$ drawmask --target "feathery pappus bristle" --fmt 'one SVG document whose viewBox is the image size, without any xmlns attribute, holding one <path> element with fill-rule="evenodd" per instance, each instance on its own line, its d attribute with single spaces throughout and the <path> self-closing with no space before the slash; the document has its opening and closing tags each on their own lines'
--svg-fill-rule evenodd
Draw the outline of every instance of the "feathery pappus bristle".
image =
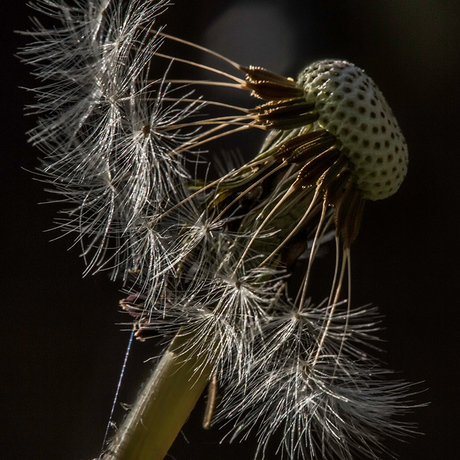
<svg viewBox="0 0 460 460">
<path fill-rule="evenodd" d="M 232 439 L 244 438 L 255 435 L 259 441 L 256 458 L 265 458 L 267 448 L 275 443 L 275 450 L 284 458 L 320 459 L 327 458 L 380 458 L 380 454 L 386 450 L 382 440 L 386 437 L 408 436 L 413 427 L 400 419 L 408 407 L 407 396 L 412 386 L 401 381 L 389 379 L 391 373 L 385 369 L 364 350 L 371 349 L 377 327 L 376 310 L 371 308 L 357 308 L 351 313 L 347 311 L 346 302 L 342 302 L 333 318 L 327 338 L 319 349 L 327 303 L 316 306 L 308 302 L 300 312 L 288 305 L 266 329 L 267 340 L 260 344 L 243 389 L 234 383 L 227 391 L 219 407 L 216 421 L 223 423 L 230 421 L 234 424 Z"/>
<path fill-rule="evenodd" d="M 125 8 L 123 2 L 106 0 L 93 2 L 79 1 L 73 4 L 57 1 L 40 1 L 33 4 L 37 11 L 60 23 L 60 27 L 47 29 L 36 19 L 34 31 L 28 33 L 35 41 L 20 52 L 23 60 L 34 67 L 33 73 L 44 84 L 35 91 L 37 102 L 29 108 L 39 116 L 37 127 L 30 134 L 30 141 L 46 153 L 39 176 L 52 185 L 59 201 L 66 205 L 64 216 L 58 222 L 59 228 L 68 233 L 77 232 L 77 242 L 81 243 L 84 255 L 88 260 L 88 272 L 106 267 L 114 268 L 116 274 L 119 268 L 131 265 L 120 248 L 135 228 L 141 227 L 172 202 L 180 200 L 180 184 L 190 177 L 180 159 L 169 153 L 190 138 L 186 133 L 164 131 L 201 108 L 197 100 L 180 108 L 175 104 L 163 104 L 169 90 L 161 75 L 154 91 L 148 81 L 151 58 L 161 46 L 162 38 L 148 30 L 167 5 L 167 1 L 151 2 L 133 1 Z"/>
</svg>

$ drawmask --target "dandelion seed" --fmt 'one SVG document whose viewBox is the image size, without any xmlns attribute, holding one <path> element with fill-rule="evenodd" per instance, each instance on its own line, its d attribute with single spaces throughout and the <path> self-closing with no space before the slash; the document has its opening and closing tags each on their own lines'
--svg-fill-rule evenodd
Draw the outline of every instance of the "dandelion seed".
<svg viewBox="0 0 460 460">
<path fill-rule="evenodd" d="M 353 459 L 355 455 L 367 458 L 378 458 L 378 452 L 385 449 L 381 440 L 383 432 L 388 436 L 402 436 L 410 433 L 410 425 L 394 421 L 406 408 L 407 392 L 410 386 L 401 382 L 387 380 L 389 372 L 383 369 L 363 349 L 363 344 L 367 347 L 372 346 L 376 324 L 375 310 L 363 308 L 348 312 L 345 302 L 342 302 L 332 320 L 320 357 L 316 358 L 316 349 L 321 339 L 323 318 L 328 315 L 326 303 L 318 306 L 308 305 L 301 311 L 295 311 L 290 305 L 278 314 L 266 331 L 267 341 L 261 347 L 250 370 L 243 394 L 241 389 L 235 383 L 223 400 L 217 420 L 236 419 L 233 439 L 240 437 L 247 438 L 255 429 L 259 441 L 257 457 L 263 458 L 273 435 L 281 431 L 281 440 L 278 450 L 284 450 L 288 458 L 334 458 Z M 343 341 L 345 329 L 347 338 L 343 347 Z"/>
<path fill-rule="evenodd" d="M 167 1 L 150 2 L 130 1 L 126 9 L 119 1 L 101 0 L 96 2 L 78 1 L 72 7 L 63 1 L 39 1 L 34 4 L 35 9 L 62 24 L 61 28 L 47 29 L 35 20 L 36 31 L 27 33 L 36 40 L 21 52 L 23 59 L 35 68 L 34 73 L 44 84 L 36 91 L 37 103 L 30 108 L 40 115 L 37 127 L 30 133 L 30 141 L 46 153 L 40 176 L 58 192 L 58 199 L 67 205 L 66 217 L 59 221 L 59 227 L 67 233 L 78 232 L 76 242 L 83 246 L 82 254 L 88 259 L 88 272 L 103 268 L 114 268 L 113 278 L 117 276 L 120 266 L 125 272 L 133 263 L 125 257 L 134 257 L 119 246 L 131 248 L 138 244 L 126 242 L 132 227 L 139 228 L 145 221 L 153 219 L 179 192 L 181 183 L 189 176 L 180 160 L 170 155 L 170 151 L 189 139 L 178 132 L 169 134 L 164 128 L 180 121 L 198 109 L 200 104 L 195 101 L 178 109 L 174 103 L 166 108 L 162 102 L 168 91 L 161 76 L 154 92 L 147 81 L 151 59 L 160 46 L 162 39 L 146 30 L 167 5 Z"/>
</svg>

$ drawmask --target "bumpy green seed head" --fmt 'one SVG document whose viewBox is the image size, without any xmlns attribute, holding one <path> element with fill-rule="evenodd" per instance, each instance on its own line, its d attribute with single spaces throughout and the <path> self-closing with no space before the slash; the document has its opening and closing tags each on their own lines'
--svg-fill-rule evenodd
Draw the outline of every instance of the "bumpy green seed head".
<svg viewBox="0 0 460 460">
<path fill-rule="evenodd" d="M 342 151 L 350 159 L 350 168 L 364 199 L 379 200 L 390 196 L 398 190 L 407 172 L 408 156 L 406 142 L 395 118 L 383 95 L 373 81 L 361 69 L 346 61 L 327 60 L 314 63 L 305 69 L 299 77 L 298 82 L 305 90 L 307 101 L 313 103 L 320 116 L 317 124 L 332 134 L 342 143 Z"/>
</svg>

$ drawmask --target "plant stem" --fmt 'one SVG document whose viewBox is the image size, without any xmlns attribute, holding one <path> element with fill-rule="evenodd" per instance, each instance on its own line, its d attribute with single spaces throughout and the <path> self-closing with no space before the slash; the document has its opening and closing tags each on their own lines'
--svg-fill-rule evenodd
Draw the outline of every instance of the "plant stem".
<svg viewBox="0 0 460 460">
<path fill-rule="evenodd" d="M 209 380 L 212 369 L 212 363 L 205 362 L 205 357 L 199 357 L 194 350 L 187 349 L 186 345 L 191 336 L 184 336 L 179 332 L 166 351 L 139 395 L 131 411 L 114 437 L 107 451 L 102 458 L 106 460 L 163 460 L 172 444 L 205 388 Z"/>
</svg>

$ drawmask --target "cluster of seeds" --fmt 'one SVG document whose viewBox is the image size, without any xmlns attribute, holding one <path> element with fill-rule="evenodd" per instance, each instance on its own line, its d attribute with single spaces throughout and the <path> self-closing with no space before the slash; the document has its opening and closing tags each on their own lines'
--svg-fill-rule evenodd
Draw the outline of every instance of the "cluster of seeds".
<svg viewBox="0 0 460 460">
<path fill-rule="evenodd" d="M 318 122 L 320 126 L 336 136 L 342 145 L 342 151 L 350 159 L 350 166 L 358 187 L 361 191 L 363 198 L 373 200 L 383 199 L 392 195 L 398 190 L 407 172 L 408 154 L 405 140 L 397 122 L 383 95 L 373 81 L 361 69 L 346 61 L 328 60 L 314 63 L 305 69 L 299 77 L 298 82 L 305 90 L 307 101 L 314 103 L 320 115 Z"/>
<path fill-rule="evenodd" d="M 365 201 L 382 199 L 396 193 L 407 172 L 407 146 L 395 119 L 381 92 L 362 70 L 345 61 L 322 61 L 307 67 L 296 81 L 256 66 L 245 67 L 205 48 L 153 29 L 155 18 L 171 3 L 167 0 L 32 0 L 31 6 L 54 25 L 47 30 L 37 18 L 33 31 L 26 33 L 34 40 L 20 53 L 40 82 L 32 110 L 40 116 L 30 140 L 45 153 L 39 175 L 59 194 L 58 201 L 67 204 L 58 228 L 75 234 L 90 272 L 112 269 L 112 279 L 122 278 L 127 296 L 120 305 L 133 319 L 133 334 L 140 340 L 155 336 L 171 343 L 137 400 L 100 459 L 164 458 L 207 383 L 211 388 L 205 424 L 208 428 L 216 404 L 216 387 L 223 394 L 212 422 L 233 423 L 233 438 L 257 433 L 257 458 L 263 458 L 273 435 L 283 434 L 279 450 L 282 458 L 298 459 L 337 458 L 351 460 L 355 453 L 375 459 L 384 435 L 395 437 L 411 430 L 394 417 L 409 407 L 404 397 L 409 386 L 388 380 L 388 374 L 366 351 L 378 326 L 375 308 L 350 306 L 350 248 L 358 232 Z M 210 181 L 205 177 L 200 153 L 215 141 L 249 128 L 268 132 L 262 149 L 253 159 Z M 203 84 L 246 91 L 259 101 L 251 110 L 195 93 Z M 172 43 L 211 55 L 240 73 L 236 75 L 161 50 Z M 176 65 L 212 72 L 218 79 L 175 79 Z M 336 237 L 335 258 L 328 273 L 326 264 L 315 262 L 328 239 Z M 105 449 L 116 401 L 115 397 L 103 444 Z M 314 303 L 327 286 L 325 300 Z M 209 164 L 218 162 L 213 153 Z"/>
</svg>

